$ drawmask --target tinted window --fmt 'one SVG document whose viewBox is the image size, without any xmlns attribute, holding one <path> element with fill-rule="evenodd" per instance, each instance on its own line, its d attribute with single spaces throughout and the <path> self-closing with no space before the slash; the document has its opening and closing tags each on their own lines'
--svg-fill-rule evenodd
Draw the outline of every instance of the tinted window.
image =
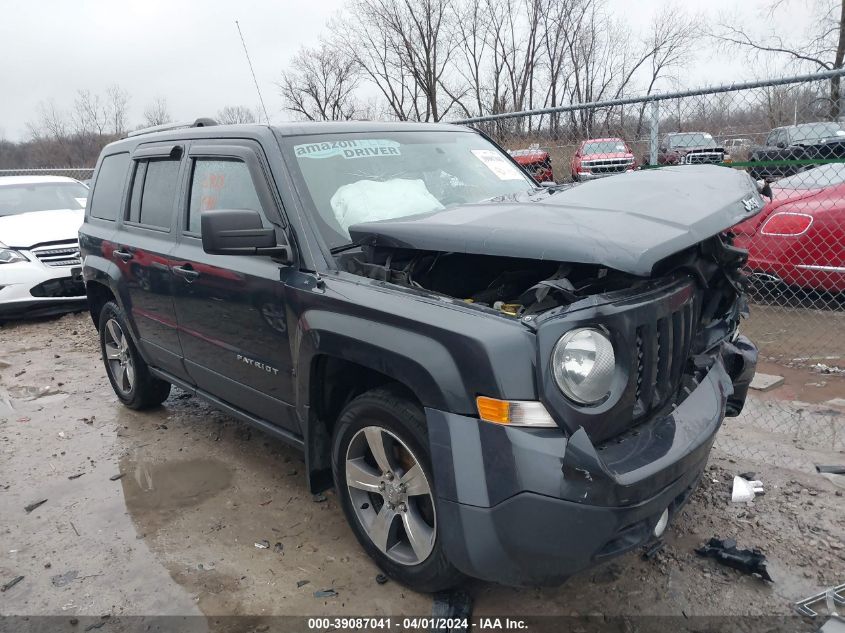
<svg viewBox="0 0 845 633">
<path fill-rule="evenodd" d="M 246 164 L 238 160 L 228 159 L 199 159 L 195 161 L 191 187 L 191 192 L 187 228 L 189 232 L 200 233 L 200 220 L 202 211 L 213 209 L 247 209 L 261 212 L 262 208 L 253 182 Z"/>
<path fill-rule="evenodd" d="M 156 159 L 139 162 L 134 177 L 129 212 L 129 220 L 143 225 L 161 228 L 169 228 L 171 224 L 175 200 L 178 193 L 180 161 L 168 159 Z"/>
<path fill-rule="evenodd" d="M 90 215 L 97 218 L 115 221 L 117 217 L 122 197 L 126 174 L 129 163 L 129 153 L 121 153 L 104 157 L 99 170 L 95 184 L 91 202 Z"/>
</svg>

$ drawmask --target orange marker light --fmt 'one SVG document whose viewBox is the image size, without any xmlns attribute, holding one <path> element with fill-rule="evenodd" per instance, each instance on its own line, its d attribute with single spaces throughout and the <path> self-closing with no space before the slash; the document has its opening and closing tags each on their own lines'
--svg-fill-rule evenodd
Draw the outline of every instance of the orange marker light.
<svg viewBox="0 0 845 633">
<path fill-rule="evenodd" d="M 479 417 L 483 420 L 490 422 L 501 424 L 510 424 L 510 413 L 511 403 L 509 402 L 483 396 L 478 396 L 476 401 Z"/>
</svg>

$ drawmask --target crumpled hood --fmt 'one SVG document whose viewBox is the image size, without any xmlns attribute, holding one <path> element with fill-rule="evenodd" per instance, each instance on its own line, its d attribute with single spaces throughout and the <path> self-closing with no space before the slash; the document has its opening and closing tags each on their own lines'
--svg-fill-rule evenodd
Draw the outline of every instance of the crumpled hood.
<svg viewBox="0 0 845 633">
<path fill-rule="evenodd" d="M 35 245 L 43 243 L 77 240 L 79 231 L 84 219 L 84 208 L 74 210 L 50 210 L 24 213 L 10 216 L 0 217 L 0 242 L 11 248 L 29 248 Z"/>
<path fill-rule="evenodd" d="M 363 244 L 434 251 L 467 253 L 601 265 L 636 275 L 648 276 L 658 261 L 713 236 L 759 212 L 765 206 L 752 179 L 744 172 L 725 167 L 703 165 L 649 169 L 582 184 L 551 194 L 539 193 L 518 201 L 488 202 L 464 205 L 398 219 L 356 224 L 349 229 L 352 239 Z"/>
</svg>

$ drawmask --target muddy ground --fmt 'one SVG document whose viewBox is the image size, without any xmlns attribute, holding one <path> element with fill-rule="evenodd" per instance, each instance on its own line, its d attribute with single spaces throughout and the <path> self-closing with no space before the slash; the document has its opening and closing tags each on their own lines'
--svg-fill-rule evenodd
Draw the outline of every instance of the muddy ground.
<svg viewBox="0 0 845 633">
<path fill-rule="evenodd" d="M 162 408 L 139 414 L 119 405 L 105 376 L 91 319 L 82 314 L 0 327 L 0 585 L 22 574 L 24 579 L 0 595 L 0 614 L 50 614 L 66 616 L 175 614 L 268 616 L 275 614 L 322 615 L 431 614 L 431 599 L 392 582 L 376 584 L 377 568 L 362 551 L 346 525 L 334 493 L 315 500 L 306 488 L 301 454 L 175 389 Z M 727 420 L 701 487 L 668 531 L 666 550 L 647 562 L 634 552 L 552 589 L 518 589 L 472 581 L 465 587 L 475 600 L 475 616 L 495 614 L 787 614 L 793 601 L 845 580 L 845 483 L 816 474 L 814 463 L 845 464 L 845 411 L 828 404 L 781 400 L 754 398 L 747 416 Z M 741 546 L 758 546 L 767 554 L 773 585 L 697 557 L 692 550 L 714 535 L 736 538 Z M 765 482 L 767 494 L 746 506 L 729 503 L 732 476 L 752 470 Z M 841 376 L 827 376 L 833 393 L 842 389 Z M 336 597 L 315 598 L 315 590 L 334 589 Z M 29 513 L 24 506 L 43 499 L 47 501 Z"/>
</svg>

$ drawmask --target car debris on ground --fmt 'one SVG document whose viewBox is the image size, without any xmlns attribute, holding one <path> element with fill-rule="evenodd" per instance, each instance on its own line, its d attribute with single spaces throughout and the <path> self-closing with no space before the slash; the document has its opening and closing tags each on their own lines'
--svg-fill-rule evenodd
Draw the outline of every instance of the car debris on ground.
<svg viewBox="0 0 845 633">
<path fill-rule="evenodd" d="M 816 464 L 815 468 L 818 473 L 832 474 L 841 475 L 845 475 L 845 465 L 824 465 Z"/>
<path fill-rule="evenodd" d="M 733 484 L 731 500 L 734 503 L 740 503 L 753 501 L 756 495 L 765 494 L 762 481 L 758 480 L 748 480 L 740 476 L 735 476 L 733 480 Z"/>
<path fill-rule="evenodd" d="M 5 592 L 13 587 L 25 578 L 22 574 L 14 578 L 0 587 L 0 592 Z"/>
<path fill-rule="evenodd" d="M 324 590 L 319 590 L 314 592 L 314 598 L 326 598 L 335 597 L 339 594 L 333 589 L 326 589 Z"/>
<path fill-rule="evenodd" d="M 262 549 L 267 549 L 271 546 L 270 545 L 269 541 L 265 539 L 265 540 L 258 541 L 254 543 L 255 548 Z"/>
<path fill-rule="evenodd" d="M 766 581 L 774 582 L 766 567 L 766 558 L 759 549 L 738 549 L 735 539 L 720 539 L 713 537 L 703 546 L 694 550 L 700 556 L 713 558 L 721 564 L 738 570 L 743 573 L 757 575 Z"/>
<path fill-rule="evenodd" d="M 31 503 L 24 507 L 25 513 L 30 513 L 48 501 L 49 500 L 45 498 Z"/>
<path fill-rule="evenodd" d="M 829 614 L 834 616 L 838 615 L 837 605 L 840 607 L 845 607 L 845 583 L 831 587 L 823 591 L 803 599 L 795 603 L 794 607 L 795 611 L 801 615 L 811 617 L 815 617 L 820 614 L 812 607 L 824 602 Z"/>
</svg>

